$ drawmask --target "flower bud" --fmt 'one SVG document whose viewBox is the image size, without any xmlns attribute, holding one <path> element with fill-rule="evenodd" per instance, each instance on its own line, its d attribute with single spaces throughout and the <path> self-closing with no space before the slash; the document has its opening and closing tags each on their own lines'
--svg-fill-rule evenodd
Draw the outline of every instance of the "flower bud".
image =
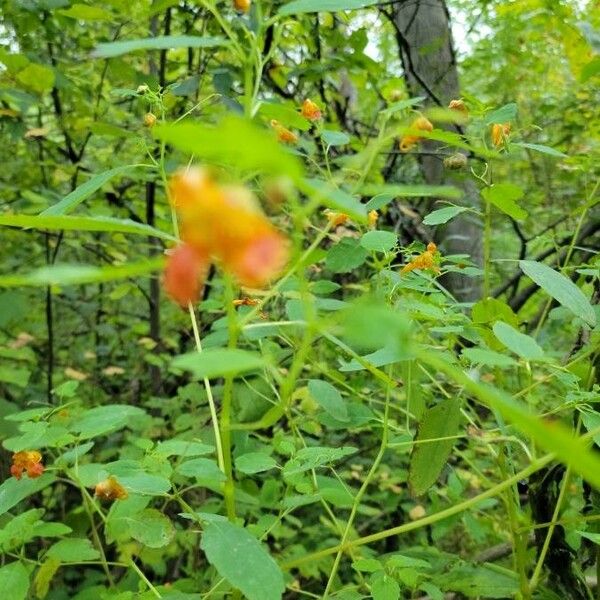
<svg viewBox="0 0 600 600">
<path fill-rule="evenodd" d="M 149 112 L 144 115 L 143 123 L 144 122 L 145 127 L 151 128 L 156 124 L 157 118 L 153 113 Z"/>
<path fill-rule="evenodd" d="M 465 168 L 467 164 L 467 158 L 464 154 L 460 153 L 456 153 L 452 155 L 445 158 L 443 162 L 444 167 L 450 170 L 460 170 Z"/>
</svg>

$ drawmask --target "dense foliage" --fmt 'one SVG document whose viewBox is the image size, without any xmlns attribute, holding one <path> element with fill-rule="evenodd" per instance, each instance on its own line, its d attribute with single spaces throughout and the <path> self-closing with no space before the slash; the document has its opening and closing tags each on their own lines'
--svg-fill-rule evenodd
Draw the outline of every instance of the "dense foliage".
<svg viewBox="0 0 600 600">
<path fill-rule="evenodd" d="M 0 288 L 0 596 L 8 600 L 249 598 L 428 599 L 461 598 L 600 599 L 600 424 L 598 374 L 600 298 L 599 138 L 600 13 L 594 0 L 430 0 L 448 11 L 456 45 L 448 70 L 459 70 L 461 94 L 438 99 L 409 61 L 398 9 L 427 10 L 428 2 L 359 0 L 104 0 L 3 0 L 0 4 L 1 257 Z M 412 94 L 415 78 L 428 93 Z M 472 219 L 461 241 L 461 219 Z"/>
</svg>

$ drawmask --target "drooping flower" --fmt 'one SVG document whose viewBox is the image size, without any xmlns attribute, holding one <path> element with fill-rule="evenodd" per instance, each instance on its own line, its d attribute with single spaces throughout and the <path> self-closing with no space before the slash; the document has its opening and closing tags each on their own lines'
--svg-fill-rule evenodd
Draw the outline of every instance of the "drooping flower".
<svg viewBox="0 0 600 600">
<path fill-rule="evenodd" d="M 401 152 L 407 152 L 413 148 L 422 138 L 420 136 L 413 134 L 404 135 L 400 142 L 400 148 Z M 419 116 L 410 124 L 410 129 L 430 132 L 434 128 L 432 123 L 425 117 Z"/>
<path fill-rule="evenodd" d="M 368 224 L 371 229 L 373 229 L 376 227 L 379 216 L 378 212 L 375 210 L 371 210 L 368 214 Z"/>
<path fill-rule="evenodd" d="M 29 478 L 36 478 L 41 476 L 44 471 L 44 467 L 42 463 L 42 456 L 40 452 L 33 450 L 28 451 L 22 451 L 14 453 L 12 457 L 12 461 L 13 463 L 10 468 L 11 474 L 17 479 L 21 479 L 24 472 L 26 472 Z"/>
<path fill-rule="evenodd" d="M 318 105 L 311 100 L 307 98 L 303 102 L 301 110 L 301 115 L 305 118 L 311 121 L 317 121 L 322 117 L 322 113 Z"/>
<path fill-rule="evenodd" d="M 462 113 L 466 116 L 468 116 L 468 109 L 466 105 L 462 99 L 453 99 L 455 100 L 451 100 L 448 106 L 449 109 L 458 111 Z"/>
<path fill-rule="evenodd" d="M 249 11 L 251 4 L 251 0 L 233 0 L 233 3 L 236 10 L 242 12 L 246 13 Z"/>
<path fill-rule="evenodd" d="M 500 124 L 496 123 L 492 127 L 491 135 L 494 146 L 499 147 L 503 145 L 510 134 L 511 130 L 511 124 L 509 123 Z"/>
<path fill-rule="evenodd" d="M 440 270 L 436 263 L 436 255 L 438 254 L 437 247 L 434 242 L 429 242 L 425 251 L 419 255 L 415 257 L 401 269 L 400 273 L 403 274 L 416 270 L 423 270 L 430 269 L 439 274 Z"/>
<path fill-rule="evenodd" d="M 244 306 L 255 306 L 259 304 L 259 300 L 254 298 L 244 297 L 243 298 L 235 299 L 233 300 L 233 304 L 235 307 Z"/>
<path fill-rule="evenodd" d="M 169 187 L 171 200 L 178 213 L 181 224 L 181 237 L 183 244 L 174 251 L 168 262 L 165 272 L 165 288 L 171 297 L 182 305 L 198 298 L 210 262 L 215 261 L 235 277 L 239 284 L 253 288 L 262 287 L 279 274 L 287 262 L 289 251 L 287 239 L 273 225 L 263 213 L 254 195 L 246 188 L 239 186 L 221 186 L 203 169 L 192 169 L 176 174 L 172 179 Z"/>
<path fill-rule="evenodd" d="M 123 500 L 128 498 L 128 492 L 118 481 L 115 477 L 109 476 L 107 479 L 99 483 L 95 487 L 95 496 L 105 501 Z"/>
<path fill-rule="evenodd" d="M 190 302 L 194 303 L 199 299 L 203 286 L 203 282 L 208 272 L 210 263 L 208 255 L 187 244 L 182 244 L 173 250 L 169 254 L 165 268 L 163 278 L 164 289 L 171 298 L 181 306 L 185 308 Z"/>
<path fill-rule="evenodd" d="M 298 136 L 294 133 L 279 123 L 279 121 L 273 119 L 270 123 L 272 128 L 275 130 L 278 140 L 283 143 L 294 144 L 298 141 Z"/>
</svg>

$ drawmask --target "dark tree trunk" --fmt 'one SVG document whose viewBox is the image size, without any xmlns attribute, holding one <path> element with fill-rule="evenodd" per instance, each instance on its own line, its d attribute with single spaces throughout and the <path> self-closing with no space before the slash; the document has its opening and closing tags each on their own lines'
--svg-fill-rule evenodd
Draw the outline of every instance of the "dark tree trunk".
<svg viewBox="0 0 600 600">
<path fill-rule="evenodd" d="M 451 100 L 460 98 L 460 89 L 455 57 L 449 14 L 444 0 L 407 0 L 393 4 L 388 16 L 394 25 L 407 84 L 411 96 L 425 96 L 425 104 L 446 107 Z M 477 265 L 482 265 L 482 223 L 473 213 L 464 213 L 451 221 L 442 229 L 435 233 L 445 254 L 468 254 Z M 466 175 L 457 176 L 444 170 L 442 158 L 424 154 L 420 159 L 423 175 L 427 183 L 434 185 L 445 184 L 459 185 L 464 191 L 466 204 L 476 208 L 480 206 L 479 193 L 473 181 Z M 481 281 L 456 274 L 449 274 L 444 283 L 459 300 L 472 301 L 479 299 L 481 292 Z M 425 151 L 435 152 L 439 144 L 435 142 L 426 142 L 423 146 Z"/>
</svg>

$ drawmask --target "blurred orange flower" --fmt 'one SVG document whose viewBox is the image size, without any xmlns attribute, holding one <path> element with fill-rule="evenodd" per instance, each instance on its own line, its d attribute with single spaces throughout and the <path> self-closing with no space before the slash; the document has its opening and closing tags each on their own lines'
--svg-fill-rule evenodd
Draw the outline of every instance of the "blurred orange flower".
<svg viewBox="0 0 600 600">
<path fill-rule="evenodd" d="M 311 121 L 316 121 L 320 119 L 322 115 L 321 111 L 318 105 L 309 99 L 308 98 L 303 101 L 301 111 L 301 115 L 305 118 Z"/>
<path fill-rule="evenodd" d="M 251 4 L 251 0 L 233 0 L 233 2 L 235 9 L 241 12 L 247 13 L 249 11 Z"/>
<path fill-rule="evenodd" d="M 121 485 L 115 477 L 111 476 L 105 480 L 97 484 L 95 488 L 95 496 L 106 501 L 123 500 L 128 498 L 128 493 L 125 488 Z"/>
<path fill-rule="evenodd" d="M 248 189 L 238 186 L 220 186 L 202 169 L 192 169 L 176 174 L 172 179 L 169 187 L 171 200 L 178 213 L 181 223 L 181 237 L 183 244 L 172 253 L 167 263 L 164 280 L 165 289 L 172 298 L 183 306 L 198 298 L 202 287 L 201 281 L 206 275 L 210 261 L 214 260 L 234 276 L 241 285 L 255 288 L 264 286 L 281 272 L 288 260 L 289 249 L 286 237 L 275 228 L 261 210 L 256 198 Z"/>
<path fill-rule="evenodd" d="M 439 274 L 440 270 L 436 263 L 437 246 L 434 242 L 430 242 L 424 252 L 414 258 L 401 269 L 400 273 L 403 274 L 416 270 L 430 269 Z"/>
<path fill-rule="evenodd" d="M 349 216 L 345 213 L 332 211 L 328 209 L 324 211 L 324 213 L 328 220 L 329 225 L 333 228 L 343 225 L 349 220 Z"/>
<path fill-rule="evenodd" d="M 510 135 L 511 129 L 511 123 L 505 123 L 503 124 L 493 124 L 492 129 L 491 135 L 494 146 L 498 147 L 504 144 L 506 138 Z"/>
<path fill-rule="evenodd" d="M 298 140 L 298 136 L 294 133 L 282 125 L 276 120 L 270 120 L 271 127 L 276 131 L 277 138 L 280 142 L 292 144 L 296 143 Z"/>
<path fill-rule="evenodd" d="M 44 471 L 44 467 L 42 463 L 42 456 L 40 452 L 32 450 L 30 451 L 22 451 L 14 453 L 12 457 L 12 463 L 10 470 L 11 474 L 17 479 L 21 479 L 23 472 L 26 472 L 29 478 L 36 478 L 41 476 Z"/>
<path fill-rule="evenodd" d="M 242 298 L 233 300 L 233 304 L 235 307 L 244 306 L 255 306 L 259 304 L 259 300 L 254 298 L 244 297 Z"/>
<path fill-rule="evenodd" d="M 405 136 L 401 139 L 400 146 L 401 152 L 407 152 L 413 148 L 422 138 L 418 135 L 410 134 Z M 433 130 L 433 125 L 427 118 L 420 116 L 413 121 L 410 126 L 410 129 L 415 130 L 427 131 L 429 132 Z"/>
</svg>

